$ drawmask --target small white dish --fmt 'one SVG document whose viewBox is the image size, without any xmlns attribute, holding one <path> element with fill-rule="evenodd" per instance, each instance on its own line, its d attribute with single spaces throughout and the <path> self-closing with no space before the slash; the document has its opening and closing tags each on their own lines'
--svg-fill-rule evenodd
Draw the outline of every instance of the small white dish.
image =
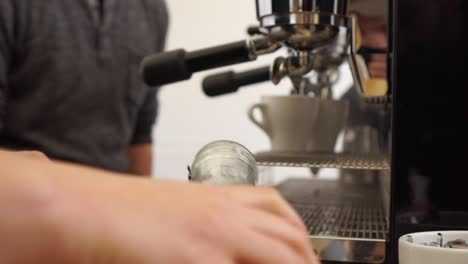
<svg viewBox="0 0 468 264">
<path fill-rule="evenodd" d="M 443 239 L 442 244 L 459 239 L 468 241 L 468 231 L 435 231 L 433 232 L 425 232 L 409 234 L 402 236 L 399 240 L 399 264 L 468 264 L 468 249 L 460 249 L 432 246 L 428 245 L 438 240 L 439 234 L 441 234 Z"/>
</svg>

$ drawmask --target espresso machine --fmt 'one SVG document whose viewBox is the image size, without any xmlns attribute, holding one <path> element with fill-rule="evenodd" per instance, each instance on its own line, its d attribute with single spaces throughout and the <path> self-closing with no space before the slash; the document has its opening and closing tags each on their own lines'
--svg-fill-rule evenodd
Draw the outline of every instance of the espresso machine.
<svg viewBox="0 0 468 264">
<path fill-rule="evenodd" d="M 309 230 L 311 241 L 324 263 L 398 263 L 398 239 L 411 232 L 445 230 L 468 230 L 468 200 L 465 195 L 468 184 L 468 128 L 463 120 L 468 116 L 466 84 L 468 79 L 463 71 L 468 43 L 463 17 L 468 8 L 464 1 L 407 0 L 256 0 L 258 26 L 248 28 L 248 39 L 191 52 L 182 49 L 151 55 L 145 58 L 142 64 L 142 74 L 147 85 L 158 86 L 188 79 L 196 72 L 255 60 L 259 56 L 286 49 L 288 57 L 278 57 L 268 66 L 243 72 L 225 72 L 206 77 L 202 85 L 206 95 L 215 96 L 231 93 L 247 85 L 269 81 L 275 84 L 287 78 L 293 86 L 292 93 L 306 96 L 310 94 L 323 99 L 331 98 L 338 67 L 344 63 L 349 65 L 354 80 L 353 93 L 356 107 L 351 109 L 351 114 L 374 113 L 378 120 L 375 129 L 380 147 L 378 151 L 362 153 L 355 151 L 339 153 L 307 153 L 303 155 L 256 155 L 259 166 L 305 167 L 313 169 L 334 168 L 351 172 L 351 177 L 356 178 L 371 173 L 375 179 L 369 183 L 358 181 L 350 183 L 313 180 L 289 180 L 277 187 L 302 217 Z M 386 78 L 374 78 L 369 70 L 374 56 L 386 56 Z M 383 21 L 384 29 L 375 34 L 375 19 Z"/>
</svg>

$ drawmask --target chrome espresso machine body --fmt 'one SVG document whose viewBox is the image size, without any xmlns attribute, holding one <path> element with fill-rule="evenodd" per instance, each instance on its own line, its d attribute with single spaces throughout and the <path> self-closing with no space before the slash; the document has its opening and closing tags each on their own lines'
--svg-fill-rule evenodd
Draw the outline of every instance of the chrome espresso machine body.
<svg viewBox="0 0 468 264">
<path fill-rule="evenodd" d="M 287 49 L 287 57 L 278 57 L 268 66 L 244 72 L 226 72 L 206 77 L 202 85 L 207 96 L 216 96 L 237 91 L 240 87 L 267 81 L 277 84 L 284 79 L 290 79 L 295 94 L 315 97 L 325 100 L 331 98 L 339 66 L 345 63 L 349 64 L 355 87 L 350 92 L 352 104 L 348 126 L 372 125 L 379 147 L 376 151 L 362 153 L 353 146 L 341 153 L 304 153 L 300 155 L 255 155 L 259 165 L 341 169 L 343 175 L 356 179 L 372 176 L 372 181 L 346 181 L 294 180 L 283 183 L 277 187 L 301 215 L 309 229 L 311 239 L 324 263 L 398 263 L 398 239 L 405 234 L 421 231 L 450 230 L 468 230 L 468 203 L 466 197 L 468 182 L 468 127 L 463 120 L 468 116 L 467 97 L 468 78 L 464 70 L 468 55 L 468 41 L 463 16 L 468 10 L 467 1 L 417 0 L 256 0 L 259 26 L 248 28 L 249 39 L 191 52 L 182 49 L 147 56 L 142 63 L 143 78 L 148 85 L 157 86 L 188 79 L 196 72 L 254 60 L 261 55 L 275 52 L 282 48 Z M 375 76 L 372 70 L 381 67 L 373 62 L 376 57 L 385 58 L 383 75 Z M 364 129 L 364 142 L 373 136 Z"/>
</svg>

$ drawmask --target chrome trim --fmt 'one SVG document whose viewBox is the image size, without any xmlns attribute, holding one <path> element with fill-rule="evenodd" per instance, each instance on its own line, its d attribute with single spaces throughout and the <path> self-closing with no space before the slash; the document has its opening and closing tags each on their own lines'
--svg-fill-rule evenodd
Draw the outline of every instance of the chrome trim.
<svg viewBox="0 0 468 264">
<path fill-rule="evenodd" d="M 352 75 L 355 89 L 358 95 L 362 97 L 365 97 L 364 92 L 364 85 L 363 70 L 361 66 L 359 65 L 358 58 L 359 55 L 355 53 L 349 52 L 348 55 L 348 61 Z"/>
<path fill-rule="evenodd" d="M 351 27 L 351 23 L 349 17 L 344 15 L 338 15 L 326 13 L 314 12 L 297 12 L 299 13 L 279 14 L 273 14 L 269 15 L 259 18 L 262 27 L 269 28 L 280 26 L 291 25 L 329 25 L 339 27 Z"/>
<path fill-rule="evenodd" d="M 260 56 L 266 54 L 272 53 L 276 51 L 281 48 L 281 45 L 276 41 L 278 40 L 272 40 L 270 36 L 255 36 L 250 38 L 251 50 L 251 51 L 255 57 Z"/>
<path fill-rule="evenodd" d="M 385 246 L 386 242 L 385 240 L 371 239 L 356 239 L 333 237 L 310 236 L 310 241 L 313 247 L 316 251 L 321 260 L 326 261 L 351 262 L 356 263 L 371 263 L 373 264 L 385 262 Z"/>
<path fill-rule="evenodd" d="M 348 13 L 348 0 L 256 0 L 257 8 L 257 17 L 260 18 L 268 15 L 275 14 L 282 14 L 302 12 L 314 12 L 333 13 L 342 15 Z"/>
<path fill-rule="evenodd" d="M 257 49 L 255 44 L 252 39 L 247 39 L 246 42 L 246 46 L 249 52 L 249 59 L 252 61 L 256 59 L 257 57 Z"/>
<path fill-rule="evenodd" d="M 358 170 L 390 170 L 390 156 L 383 154 L 377 154 L 373 153 L 367 154 L 328 153 L 299 153 L 277 152 L 269 151 L 271 152 L 260 152 L 255 154 L 255 157 L 259 166 L 288 167 L 298 167 L 321 168 L 349 169 Z"/>
<path fill-rule="evenodd" d="M 364 92 L 364 85 L 365 75 L 369 75 L 366 69 L 361 66 L 358 60 L 358 54 L 357 54 L 359 47 L 357 47 L 357 43 L 358 27 L 357 20 L 355 15 L 351 15 L 350 18 L 351 30 L 350 34 L 351 42 L 349 48 L 348 57 L 348 61 L 353 78 L 355 90 L 361 97 L 365 97 Z"/>
<path fill-rule="evenodd" d="M 265 36 L 255 36 L 246 40 L 246 46 L 249 52 L 249 59 L 251 60 L 255 60 L 258 56 L 274 52 L 281 48 L 280 44 L 276 42 L 271 40 L 269 37 Z"/>
</svg>

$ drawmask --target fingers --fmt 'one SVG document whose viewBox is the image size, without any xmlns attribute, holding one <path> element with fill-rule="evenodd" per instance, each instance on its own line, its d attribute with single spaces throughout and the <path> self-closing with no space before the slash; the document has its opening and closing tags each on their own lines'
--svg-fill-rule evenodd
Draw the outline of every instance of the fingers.
<svg viewBox="0 0 468 264">
<path fill-rule="evenodd" d="M 235 244 L 241 251 L 240 259 L 236 259 L 236 263 L 319 263 L 318 258 L 313 252 L 312 247 L 307 236 L 307 230 L 301 219 L 298 215 L 280 195 L 276 190 L 269 188 L 253 188 L 238 187 L 231 189 L 232 193 L 231 197 L 250 209 L 249 213 L 243 213 L 246 224 L 251 227 L 254 234 L 250 234 L 249 239 L 246 235 L 246 243 Z"/>
<path fill-rule="evenodd" d="M 215 254 L 217 255 L 212 255 L 202 256 L 204 257 L 197 260 L 192 260 L 191 263 L 198 264 L 212 263 L 221 264 L 236 264 L 234 260 L 233 259 L 222 254 Z"/>
<path fill-rule="evenodd" d="M 272 214 L 259 210 L 249 209 L 252 211 L 246 215 L 251 216 L 246 220 L 248 221 L 247 225 L 267 236 L 278 241 L 280 241 L 290 247 L 294 251 L 305 259 L 308 264 L 315 260 L 315 255 L 312 249 L 312 246 L 309 240 L 307 232 L 298 229 L 284 221 L 284 219 Z"/>
<path fill-rule="evenodd" d="M 33 158 L 41 160 L 45 160 L 45 161 L 49 160 L 47 156 L 41 152 L 37 151 L 19 151 L 14 153 L 21 155 L 25 157 Z"/>
<path fill-rule="evenodd" d="M 308 258 L 305 256 L 300 254 L 287 244 L 277 239 L 275 239 L 268 235 L 263 234 L 255 230 L 247 230 L 242 232 L 237 232 L 237 236 L 245 239 L 244 243 L 235 243 L 234 248 L 235 246 L 234 256 L 235 262 L 241 264 L 282 264 L 288 263 L 301 264 L 315 264 L 318 262 L 311 262 L 315 260 Z"/>
<path fill-rule="evenodd" d="M 247 206 L 254 208 L 261 209 L 265 211 L 276 215 L 284 218 L 292 224 L 303 231 L 307 230 L 303 222 L 297 213 L 282 197 L 277 191 L 271 188 L 262 188 L 237 187 L 231 189 L 231 197 L 236 200 Z"/>
</svg>

